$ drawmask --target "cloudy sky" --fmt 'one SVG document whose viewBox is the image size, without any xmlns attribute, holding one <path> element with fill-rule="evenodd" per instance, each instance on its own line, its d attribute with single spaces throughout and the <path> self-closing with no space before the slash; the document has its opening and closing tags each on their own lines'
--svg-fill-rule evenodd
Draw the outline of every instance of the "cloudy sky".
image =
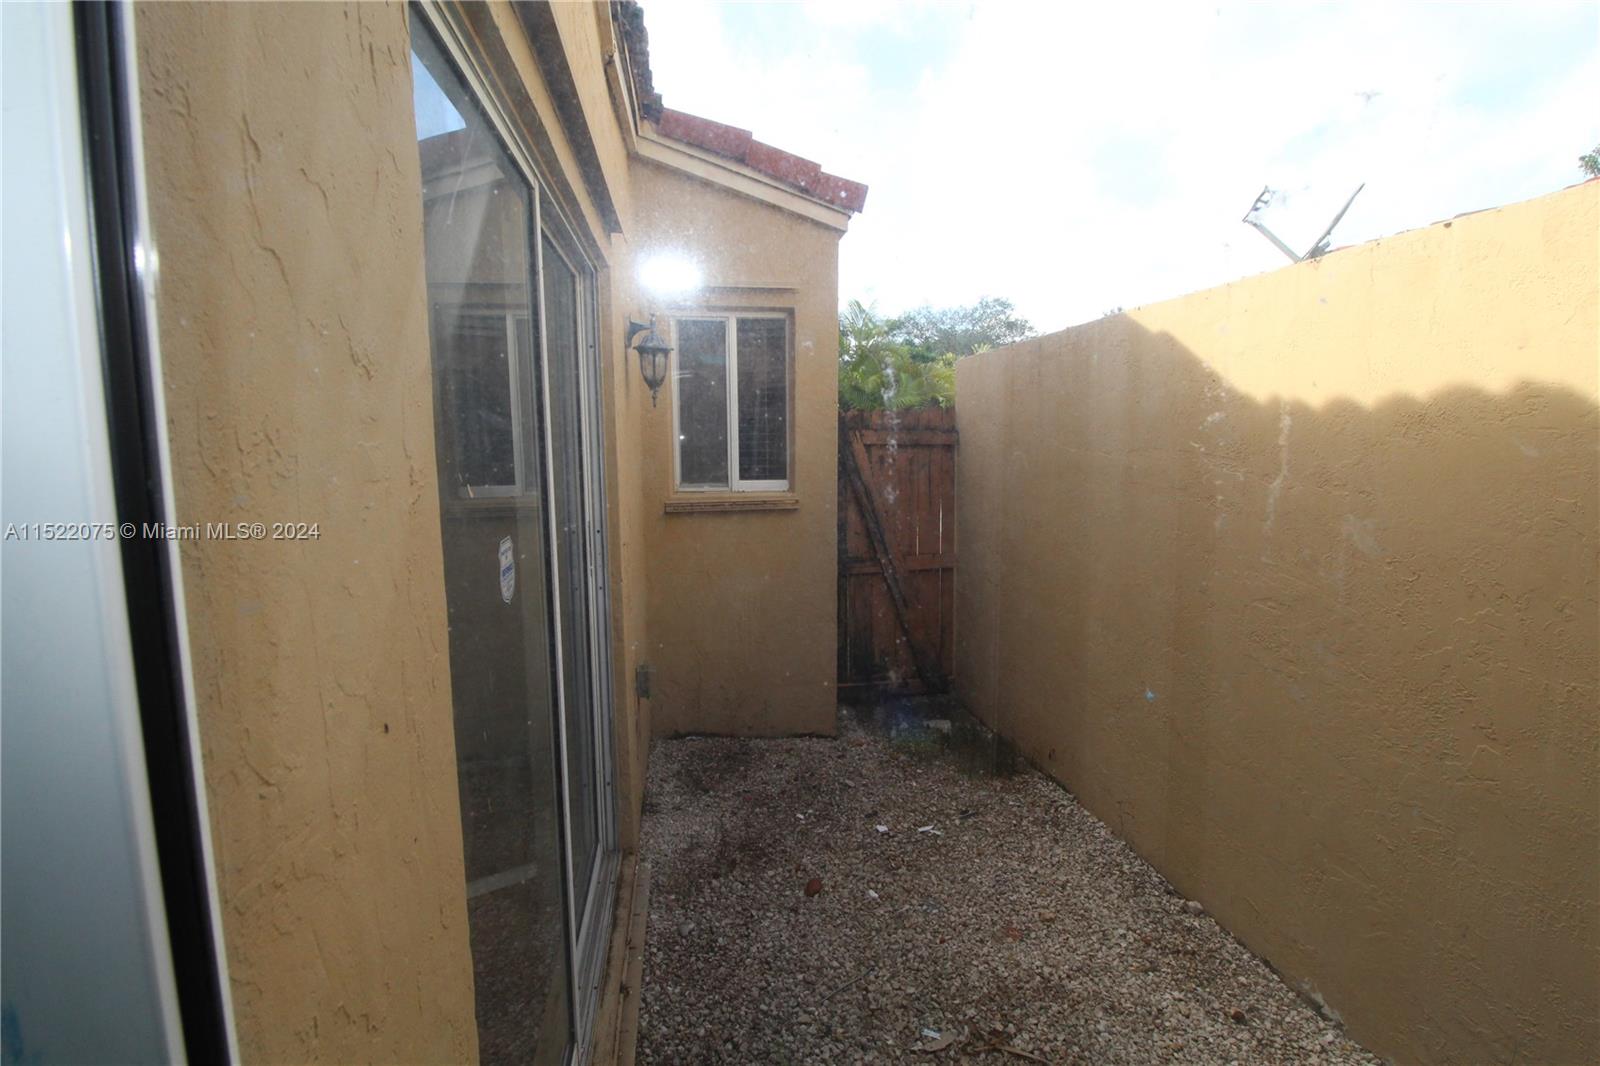
<svg viewBox="0 0 1600 1066">
<path fill-rule="evenodd" d="M 1052 329 L 1284 265 L 1286 259 L 1240 219 L 1265 184 L 1282 192 L 1262 219 L 1294 248 L 1307 248 L 1357 184 L 1366 186 L 1335 234 L 1335 245 L 1354 243 L 1561 188 L 1582 179 L 1575 158 L 1600 141 L 1600 3 L 1241 5 L 989 0 L 732 3 L 721 0 L 645 0 L 655 84 L 668 106 L 730 123 L 870 186 L 869 201 L 841 245 L 841 299 L 862 298 L 888 314 L 924 303 L 965 303 L 984 295 L 1009 296 L 1038 327 Z"/>
</svg>

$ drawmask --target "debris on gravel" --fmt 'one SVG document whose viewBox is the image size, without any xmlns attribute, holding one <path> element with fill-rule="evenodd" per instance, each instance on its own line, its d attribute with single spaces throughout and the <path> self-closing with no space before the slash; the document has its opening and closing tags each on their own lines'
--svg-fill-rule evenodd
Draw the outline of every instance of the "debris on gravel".
<svg viewBox="0 0 1600 1066">
<path fill-rule="evenodd" d="M 642 848 L 653 869 L 637 1057 L 644 1064 L 926 1063 L 1380 1063 L 1190 901 L 1057 785 L 1031 769 L 1000 778 L 967 772 L 936 745 L 905 745 L 844 721 L 836 739 L 751 740 L 691 738 L 655 742 L 649 770 Z"/>
</svg>

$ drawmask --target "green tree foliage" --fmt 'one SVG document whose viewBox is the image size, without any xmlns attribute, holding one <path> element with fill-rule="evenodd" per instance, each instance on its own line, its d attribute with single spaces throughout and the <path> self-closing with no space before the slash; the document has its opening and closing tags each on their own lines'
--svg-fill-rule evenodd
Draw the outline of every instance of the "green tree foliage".
<svg viewBox="0 0 1600 1066">
<path fill-rule="evenodd" d="M 854 299 L 840 316 L 839 398 L 842 409 L 905 409 L 933 405 L 950 406 L 954 395 L 954 355 L 925 361 L 916 358 L 910 345 L 894 333 L 894 320 L 886 320 Z"/>
<path fill-rule="evenodd" d="M 1016 315 L 1011 301 L 987 297 L 972 306 L 937 309 L 925 306 L 898 318 L 884 318 L 858 301 L 852 301 L 840 316 L 839 396 L 842 409 L 905 409 L 935 405 L 947 408 L 953 404 L 956 359 L 1034 335 L 1031 324 Z"/>
<path fill-rule="evenodd" d="M 1600 177 L 1600 144 L 1597 144 L 1593 150 L 1579 157 L 1579 166 L 1588 177 Z"/>
<path fill-rule="evenodd" d="M 1017 315 L 1013 303 L 1003 298 L 985 297 L 973 305 L 944 308 L 921 307 L 906 314 L 894 322 L 894 332 L 918 352 L 930 356 L 952 354 L 960 358 L 1027 338 L 1036 334 L 1030 322 Z"/>
</svg>

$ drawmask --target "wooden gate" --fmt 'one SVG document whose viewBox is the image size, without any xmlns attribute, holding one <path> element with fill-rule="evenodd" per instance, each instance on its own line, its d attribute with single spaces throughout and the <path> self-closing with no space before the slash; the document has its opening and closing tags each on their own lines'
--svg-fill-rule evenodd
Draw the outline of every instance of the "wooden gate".
<svg viewBox="0 0 1600 1066">
<path fill-rule="evenodd" d="M 840 418 L 838 630 L 838 677 L 841 700 L 888 692 L 938 692 L 946 690 L 954 667 L 955 493 L 956 434 L 954 410 L 922 409 L 910 411 L 849 411 Z"/>
</svg>

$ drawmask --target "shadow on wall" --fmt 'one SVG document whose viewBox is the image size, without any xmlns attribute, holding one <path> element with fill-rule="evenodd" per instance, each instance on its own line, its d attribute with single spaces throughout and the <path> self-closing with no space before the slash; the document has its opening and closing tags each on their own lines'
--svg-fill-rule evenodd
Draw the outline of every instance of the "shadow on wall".
<svg viewBox="0 0 1600 1066">
<path fill-rule="evenodd" d="M 1526 379 L 1499 393 L 1461 385 L 1367 404 L 1251 397 L 1173 336 L 1122 315 L 962 361 L 960 392 L 958 675 L 968 704 L 1292 981 L 1342 1014 L 1359 1040 L 1400 1061 L 1594 1061 L 1600 1054 L 1600 731 L 1597 726 L 1600 415 L 1594 395 Z M 1566 343 L 1580 384 L 1597 359 L 1590 303 L 1534 344 Z M 1380 337 L 1328 359 L 1412 362 Z M 1180 300 L 1139 317 L 1174 319 Z"/>
</svg>

